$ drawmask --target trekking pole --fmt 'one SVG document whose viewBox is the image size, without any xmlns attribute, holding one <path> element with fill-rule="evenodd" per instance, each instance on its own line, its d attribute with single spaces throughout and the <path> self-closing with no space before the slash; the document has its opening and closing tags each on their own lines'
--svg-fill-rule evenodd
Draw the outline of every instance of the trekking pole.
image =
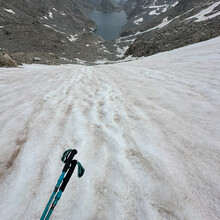
<svg viewBox="0 0 220 220">
<path fill-rule="evenodd" d="M 83 175 L 85 170 L 84 169 L 82 166 L 77 160 L 73 160 L 71 163 L 71 165 L 66 175 L 63 180 L 62 185 L 61 185 L 59 190 L 58 193 L 57 193 L 55 198 L 47 215 L 45 219 L 45 220 L 49 220 L 50 217 L 54 209 L 61 197 L 66 187 L 68 182 L 72 175 L 76 166 L 77 163 L 78 167 L 78 176 L 79 178 Z"/>
<path fill-rule="evenodd" d="M 74 171 L 75 167 L 77 163 L 77 161 L 75 160 L 73 161 L 72 161 L 71 165 L 64 179 L 63 180 L 62 184 L 55 198 L 47 215 L 45 219 L 45 220 L 49 220 L 50 217 L 54 209 L 61 197 L 63 192 L 64 192 L 66 186 Z"/>
<path fill-rule="evenodd" d="M 75 168 L 76 164 L 78 164 L 78 177 L 81 177 L 85 171 L 81 164 L 75 160 L 73 160 L 73 158 L 77 153 L 77 151 L 75 150 L 70 149 L 65 151 L 61 159 L 65 164 L 61 174 L 56 185 L 54 190 L 50 198 L 42 215 L 40 219 L 40 220 L 44 220 L 50 206 L 54 198 L 55 197 L 54 206 L 51 212 L 51 209 L 46 218 L 47 219 L 49 219 L 50 215 L 51 215 L 53 210 L 61 196 L 73 172 Z M 57 192 L 59 187 L 62 188 L 63 191 L 59 190 L 58 194 Z M 61 183 L 62 183 L 61 187 L 60 186 Z M 67 174 L 65 173 L 67 172 Z M 57 193 L 57 195 L 55 194 Z M 54 196 L 56 195 L 56 197 Z M 66 174 L 66 177 L 65 175 Z"/>
</svg>

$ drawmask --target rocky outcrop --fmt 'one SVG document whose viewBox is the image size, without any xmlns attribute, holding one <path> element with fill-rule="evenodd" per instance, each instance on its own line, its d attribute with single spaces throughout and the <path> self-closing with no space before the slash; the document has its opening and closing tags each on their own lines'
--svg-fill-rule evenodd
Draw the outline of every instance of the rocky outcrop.
<svg viewBox="0 0 220 220">
<path fill-rule="evenodd" d="M 158 53 L 159 52 L 171 50 L 180 47 L 206 40 L 220 35 L 220 15 L 216 16 L 208 17 L 211 15 L 217 14 L 219 10 L 218 7 L 213 8 L 212 12 L 204 16 L 202 20 L 197 20 L 196 15 L 198 15 L 200 12 L 214 4 L 213 0 L 205 0 L 207 1 L 199 0 L 192 1 L 190 0 L 182 0 L 179 4 L 165 13 L 162 14 L 152 21 L 145 24 L 138 28 L 129 31 L 127 34 L 131 36 L 138 32 L 139 34 L 136 39 L 129 47 L 125 54 L 135 56 L 135 57 L 146 56 Z"/>
<path fill-rule="evenodd" d="M 8 52 L 0 50 L 0 67 L 17 67 L 18 65 L 16 61 L 8 54 Z"/>
</svg>

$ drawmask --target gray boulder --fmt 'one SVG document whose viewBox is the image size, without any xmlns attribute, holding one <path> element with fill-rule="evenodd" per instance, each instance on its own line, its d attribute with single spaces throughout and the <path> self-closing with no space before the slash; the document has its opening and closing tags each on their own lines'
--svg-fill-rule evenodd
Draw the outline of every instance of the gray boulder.
<svg viewBox="0 0 220 220">
<path fill-rule="evenodd" d="M 0 67 L 17 67 L 18 65 L 16 61 L 11 58 L 11 56 L 6 53 L 0 53 Z"/>
<path fill-rule="evenodd" d="M 41 61 L 41 58 L 39 57 L 35 57 L 34 56 L 33 61 Z"/>
</svg>

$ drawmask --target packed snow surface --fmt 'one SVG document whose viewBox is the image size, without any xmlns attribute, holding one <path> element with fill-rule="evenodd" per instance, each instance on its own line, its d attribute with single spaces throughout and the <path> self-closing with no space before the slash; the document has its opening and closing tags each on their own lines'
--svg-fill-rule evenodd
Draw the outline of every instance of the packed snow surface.
<svg viewBox="0 0 220 220">
<path fill-rule="evenodd" d="M 86 169 L 84 176 L 78 180 L 75 172 L 53 214 L 51 219 L 78 220 L 96 219 L 129 220 L 137 219 L 146 220 L 176 219 L 199 220 L 217 220 L 220 216 L 220 134 L 220 37 L 212 40 L 135 61 L 108 65 L 89 66 L 75 65 L 48 66 L 38 65 L 28 65 L 20 68 L 0 69 L 0 199 L 0 219 L 7 220 L 28 219 L 39 219 L 52 192 L 63 167 L 60 157 L 66 149 L 75 148 L 79 151 L 76 157 Z"/>
</svg>

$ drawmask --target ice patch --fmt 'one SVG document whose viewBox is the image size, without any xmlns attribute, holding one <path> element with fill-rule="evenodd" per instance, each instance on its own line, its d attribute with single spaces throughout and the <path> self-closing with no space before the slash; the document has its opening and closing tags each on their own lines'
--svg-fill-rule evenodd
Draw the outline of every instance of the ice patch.
<svg viewBox="0 0 220 220">
<path fill-rule="evenodd" d="M 78 58 L 76 58 L 74 59 L 78 62 L 77 63 L 81 64 L 85 64 L 86 62 L 85 61 Z"/>
<path fill-rule="evenodd" d="M 169 6 L 170 5 L 165 5 L 167 6 L 162 9 L 162 13 L 166 12 Z"/>
<path fill-rule="evenodd" d="M 149 8 L 156 9 L 154 8 L 158 9 L 168 6 L 166 4 L 164 5 L 159 5 L 155 6 L 157 5 L 145 6 L 145 8 Z"/>
<path fill-rule="evenodd" d="M 144 9 L 148 9 L 146 8 L 155 9 L 148 14 L 150 15 L 157 15 L 161 14 L 161 13 L 166 11 L 169 5 L 164 4 L 166 5 L 161 5 L 155 6 L 157 5 L 146 6 L 142 8 Z"/>
<path fill-rule="evenodd" d="M 93 63 L 98 64 L 103 64 L 108 63 L 109 60 L 105 58 L 106 59 L 99 60 L 97 60 Z"/>
<path fill-rule="evenodd" d="M 159 15 L 160 13 L 161 12 L 157 12 L 157 9 L 152 11 L 148 14 L 152 16 L 153 15 Z"/>
<path fill-rule="evenodd" d="M 171 5 L 171 7 L 175 7 L 179 2 L 180 1 L 176 1 L 175 3 Z"/>
<path fill-rule="evenodd" d="M 168 21 L 168 17 L 167 17 L 163 19 L 162 23 L 154 27 L 142 32 L 139 31 L 132 36 L 135 36 L 146 33 L 153 30 L 157 29 L 161 29 L 162 28 L 174 20 L 175 19 L 172 19 Z"/>
<path fill-rule="evenodd" d="M 4 8 L 4 10 L 10 13 L 15 14 L 15 13 L 12 9 L 8 9 Z"/>
<path fill-rule="evenodd" d="M 76 35 L 72 36 L 74 35 L 70 35 L 70 37 L 67 37 L 68 40 L 72 42 L 77 40 L 78 39 L 77 35 L 78 37 L 77 33 Z"/>
<path fill-rule="evenodd" d="M 49 17 L 53 19 L 53 15 L 52 12 L 48 12 Z"/>
<path fill-rule="evenodd" d="M 46 24 L 44 24 L 44 26 L 53 30 L 57 32 L 63 34 L 67 34 L 65 33 L 55 29 L 52 27 Z"/>
<path fill-rule="evenodd" d="M 117 53 L 119 54 L 116 54 L 116 56 L 121 58 L 125 55 L 124 54 L 129 47 L 130 46 L 126 46 L 122 48 L 118 47 L 117 48 Z"/>
<path fill-rule="evenodd" d="M 174 4 L 170 5 L 166 4 L 160 5 L 155 5 L 155 2 L 151 3 L 153 4 L 149 6 L 144 6 L 143 9 L 148 9 L 146 8 L 155 9 L 148 14 L 151 15 L 158 15 L 162 13 L 166 12 L 169 6 L 171 7 L 175 7 L 179 2 L 180 1 L 176 1 Z"/>
<path fill-rule="evenodd" d="M 207 16 L 206 15 L 208 14 L 212 12 L 213 12 L 214 8 L 215 8 L 220 5 L 220 1 L 219 1 L 215 3 L 208 7 L 208 8 L 203 10 L 197 14 L 186 19 L 187 20 L 191 19 L 196 18 L 195 22 L 199 22 L 207 20 L 215 17 L 220 15 L 220 11 L 215 11 L 217 12 L 211 15 Z"/>
<path fill-rule="evenodd" d="M 155 27 L 156 28 L 160 28 L 158 29 L 162 28 L 171 22 L 173 19 L 169 20 L 168 21 L 168 17 L 167 17 L 163 19 L 162 23 Z"/>
<path fill-rule="evenodd" d="M 60 59 L 68 62 L 72 62 L 73 61 L 69 59 L 64 57 L 60 57 Z M 64 54 L 66 53 L 61 53 Z"/>
<path fill-rule="evenodd" d="M 137 25 L 139 25 L 139 23 L 143 22 L 143 18 L 140 18 L 136 20 L 133 22 Z"/>
</svg>

